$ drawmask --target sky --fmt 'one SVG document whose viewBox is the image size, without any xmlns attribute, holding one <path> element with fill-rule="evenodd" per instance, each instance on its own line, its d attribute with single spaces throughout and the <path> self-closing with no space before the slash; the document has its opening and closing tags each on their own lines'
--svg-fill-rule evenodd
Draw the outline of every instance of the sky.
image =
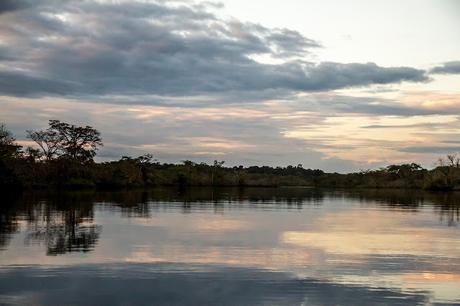
<svg viewBox="0 0 460 306">
<path fill-rule="evenodd" d="M 11 130 L 22 145 L 34 145 L 26 137 L 26 129 L 44 129 L 51 118 L 81 125 L 91 125 L 101 132 L 104 144 L 98 153 L 98 161 L 115 160 L 123 156 L 150 153 L 161 162 L 180 162 L 184 160 L 199 162 L 226 161 L 226 165 L 263 165 L 280 166 L 301 164 L 305 167 L 344 172 L 372 169 L 394 163 L 417 162 L 428 168 L 433 167 L 437 158 L 460 150 L 460 1 L 444 0 L 257 1 L 229 0 L 219 2 L 171 0 L 136 1 L 70 0 L 2 0 L 0 4 L 0 120 Z"/>
</svg>

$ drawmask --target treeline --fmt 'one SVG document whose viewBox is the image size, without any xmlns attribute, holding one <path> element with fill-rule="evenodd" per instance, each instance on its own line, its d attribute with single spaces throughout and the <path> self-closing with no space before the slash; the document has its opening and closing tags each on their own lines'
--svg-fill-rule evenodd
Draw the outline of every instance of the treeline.
<svg viewBox="0 0 460 306">
<path fill-rule="evenodd" d="M 436 168 L 428 170 L 415 163 L 390 166 L 376 170 L 371 170 L 348 174 L 326 173 L 321 170 L 304 169 L 302 165 L 282 167 L 255 166 L 247 167 L 240 166 L 226 167 L 224 161 L 214 161 L 212 165 L 185 161 L 179 164 L 159 163 L 149 154 L 136 157 L 125 156 L 117 161 L 95 163 L 94 158 L 98 150 L 103 144 L 100 132 L 90 126 L 78 126 L 55 120 L 50 120 L 47 130 L 27 131 L 28 138 L 37 144 L 33 147 L 23 147 L 17 144 L 16 140 L 11 133 L 4 125 L 0 126 L 0 187 L 37 188 L 116 188 L 162 186 L 303 186 L 322 187 L 371 188 L 405 188 L 439 190 L 447 190 L 460 189 L 460 159 L 455 155 L 449 155 L 444 159 L 440 159 Z"/>
</svg>

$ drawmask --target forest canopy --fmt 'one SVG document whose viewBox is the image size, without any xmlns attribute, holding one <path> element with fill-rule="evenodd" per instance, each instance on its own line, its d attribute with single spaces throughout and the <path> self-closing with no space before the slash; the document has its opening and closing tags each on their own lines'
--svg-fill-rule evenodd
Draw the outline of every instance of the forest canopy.
<svg viewBox="0 0 460 306">
<path fill-rule="evenodd" d="M 226 167 L 224 161 L 215 160 L 212 164 L 197 163 L 187 160 L 177 164 L 159 163 L 151 153 L 136 157 L 124 156 L 116 161 L 97 163 L 93 160 L 98 150 L 103 144 L 100 132 L 91 126 L 80 126 L 63 122 L 59 120 L 49 120 L 48 128 L 43 130 L 27 130 L 27 136 L 36 145 L 23 148 L 4 124 L 0 124 L 0 187 L 37 188 L 98 188 L 143 187 L 166 185 L 177 186 L 296 186 L 362 188 L 413 188 L 437 190 L 449 190 L 460 189 L 460 158 L 454 153 L 438 160 L 435 168 L 430 170 L 424 169 L 418 163 L 397 164 L 374 170 L 369 170 L 346 174 L 328 173 L 318 169 L 305 169 L 302 165 L 282 167 L 256 166 L 240 166 Z"/>
</svg>

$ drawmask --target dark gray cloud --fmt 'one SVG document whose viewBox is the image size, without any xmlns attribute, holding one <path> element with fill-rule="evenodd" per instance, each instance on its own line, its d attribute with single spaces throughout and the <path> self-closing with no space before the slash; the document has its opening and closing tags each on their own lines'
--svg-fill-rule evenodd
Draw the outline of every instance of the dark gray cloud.
<svg viewBox="0 0 460 306">
<path fill-rule="evenodd" d="M 414 106 L 410 106 L 388 99 L 373 97 L 357 97 L 332 94 L 325 95 L 321 94 L 319 96 L 311 95 L 298 99 L 299 108 L 303 107 L 303 110 L 310 111 L 316 111 L 321 113 L 334 114 L 360 114 L 379 115 L 402 116 L 416 116 L 420 115 L 451 114 L 453 109 L 447 108 L 441 108 L 425 109 Z"/>
<path fill-rule="evenodd" d="M 406 67 L 381 67 L 373 63 L 310 63 L 299 59 L 308 56 L 311 49 L 321 47 L 317 42 L 289 29 L 267 28 L 257 24 L 221 19 L 212 13 L 205 4 L 184 4 L 171 6 L 166 2 L 123 2 L 118 4 L 87 1 L 67 1 L 58 3 L 49 0 L 26 10 L 19 10 L 0 16 L 0 32 L 3 36 L 5 46 L 0 45 L 0 49 L 8 47 L 8 57 L 0 58 L 8 64 L 0 72 L 0 93 L 5 95 L 24 96 L 66 95 L 71 96 L 124 95 L 190 95 L 277 90 L 286 92 L 331 90 L 349 87 L 396 83 L 404 81 L 421 82 L 429 80 L 423 70 Z M 264 64 L 253 59 L 253 55 L 264 55 L 285 60 L 282 64 Z M 17 2 L 16 7 L 27 6 L 27 1 Z M 14 10 L 14 5 L 5 5 L 4 10 Z"/>
<path fill-rule="evenodd" d="M 357 86 L 364 86 L 374 84 L 383 84 L 398 83 L 404 81 L 411 81 L 418 82 L 429 81 L 423 70 L 405 67 L 395 67 L 387 68 L 378 66 L 374 63 L 368 63 L 364 64 L 356 63 L 346 64 L 326 62 L 315 65 L 307 66 L 305 70 L 305 78 L 299 80 L 300 82 L 298 89 L 307 91 L 322 90 L 327 90 Z"/>
<path fill-rule="evenodd" d="M 447 62 L 430 70 L 431 73 L 436 74 L 460 74 L 460 61 L 450 61 L 452 62 Z"/>
<path fill-rule="evenodd" d="M 66 81 L 62 81 L 58 79 L 50 79 L 42 77 L 36 77 L 13 72 L 4 72 L 0 71 L 0 87 L 4 95 L 15 96 L 40 95 L 64 95 L 73 93 L 76 89 L 77 84 Z"/>
<path fill-rule="evenodd" d="M 0 3 L 0 14 L 11 11 L 15 11 L 16 10 L 21 9 L 28 6 L 28 3 L 24 1 L 12 0 L 2 0 Z"/>
<path fill-rule="evenodd" d="M 17 54 L 14 54 L 13 50 L 9 47 L 0 45 L 0 61 L 7 61 L 14 60 L 17 56 Z"/>
<path fill-rule="evenodd" d="M 62 4 L 62 3 L 71 1 L 73 0 L 3 0 L 1 1 L 0 2 L 0 14 L 8 12 L 11 12 L 24 9 L 37 7 L 43 5 L 43 4 L 54 5 Z M 86 1 L 84 0 L 74 0 L 75 1 Z"/>
<path fill-rule="evenodd" d="M 363 126 L 360 128 L 373 129 L 385 129 L 404 128 L 435 128 L 443 126 L 443 124 L 441 123 L 420 123 L 416 124 L 411 124 L 391 125 L 375 124 L 371 125 Z"/>
<path fill-rule="evenodd" d="M 427 153 L 446 154 L 460 152 L 460 146 L 410 146 L 403 148 L 402 148 L 398 150 L 402 152 L 413 153 Z"/>
</svg>

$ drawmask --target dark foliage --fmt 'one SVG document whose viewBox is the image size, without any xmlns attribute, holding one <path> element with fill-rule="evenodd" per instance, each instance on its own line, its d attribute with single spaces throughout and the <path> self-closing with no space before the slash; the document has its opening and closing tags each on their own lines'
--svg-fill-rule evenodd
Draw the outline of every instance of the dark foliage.
<svg viewBox="0 0 460 306">
<path fill-rule="evenodd" d="M 103 145 L 99 131 L 89 126 L 82 127 L 55 120 L 50 120 L 48 129 L 40 131 L 28 131 L 28 137 L 37 144 L 38 149 L 29 147 L 23 150 L 9 131 L 1 124 L 0 129 L 0 187 L 33 187 L 86 188 L 90 187 L 113 188 L 160 186 L 298 186 L 361 188 L 403 188 L 441 190 L 460 189 L 460 159 L 455 155 L 449 155 L 444 159 L 439 159 L 437 168 L 426 170 L 416 163 L 393 165 L 376 170 L 370 170 L 347 174 L 326 173 L 321 170 L 304 169 L 302 165 L 282 167 L 254 166 L 246 167 L 241 166 L 225 167 L 223 161 L 216 161 L 211 165 L 186 161 L 179 164 L 160 164 L 149 154 L 134 158 L 125 156 L 117 161 L 95 163 L 93 159 L 99 147 Z"/>
</svg>

